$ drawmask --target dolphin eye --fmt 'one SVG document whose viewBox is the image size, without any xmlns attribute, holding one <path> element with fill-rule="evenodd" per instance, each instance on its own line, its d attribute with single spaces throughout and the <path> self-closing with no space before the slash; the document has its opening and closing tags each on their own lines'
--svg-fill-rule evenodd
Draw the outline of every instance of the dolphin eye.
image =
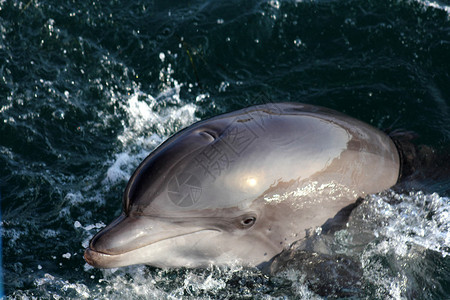
<svg viewBox="0 0 450 300">
<path fill-rule="evenodd" d="M 245 217 L 241 220 L 241 224 L 244 228 L 248 228 L 252 226 L 255 223 L 256 219 L 255 217 L 251 216 L 247 216 Z"/>
</svg>

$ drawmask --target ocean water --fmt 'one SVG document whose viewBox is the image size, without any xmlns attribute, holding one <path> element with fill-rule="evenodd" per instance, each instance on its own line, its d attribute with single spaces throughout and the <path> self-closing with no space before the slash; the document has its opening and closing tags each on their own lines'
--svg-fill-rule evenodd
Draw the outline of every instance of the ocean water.
<svg viewBox="0 0 450 300">
<path fill-rule="evenodd" d="M 223 268 L 162 270 L 144 265 L 110 270 L 98 270 L 86 265 L 82 256 L 90 238 L 120 212 L 122 194 L 128 179 L 141 160 L 174 132 L 199 120 L 254 104 L 289 101 L 321 105 L 341 111 L 382 129 L 400 129 L 413 131 L 418 135 L 417 142 L 445 152 L 450 140 L 450 2 L 421 0 L 208 1 L 104 1 L 0 0 L 0 177 L 3 286 L 6 297 L 13 299 L 96 299 L 153 298 L 168 299 L 303 298 L 312 299 L 350 297 L 365 299 L 450 299 L 450 183 L 448 178 L 431 179 L 404 190 L 391 190 L 368 196 L 352 214 L 348 226 L 331 236 L 313 235 L 314 249 L 321 249 L 328 267 L 309 269 L 301 265 L 289 264 L 274 277 L 239 265 Z M 351 278 L 342 280 L 338 270 L 352 270 L 347 261 L 359 266 Z"/>
</svg>

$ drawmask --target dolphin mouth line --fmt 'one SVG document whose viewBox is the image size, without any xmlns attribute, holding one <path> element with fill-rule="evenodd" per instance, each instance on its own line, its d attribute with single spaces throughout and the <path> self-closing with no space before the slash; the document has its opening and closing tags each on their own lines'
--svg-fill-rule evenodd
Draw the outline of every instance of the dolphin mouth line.
<svg viewBox="0 0 450 300">
<path fill-rule="evenodd" d="M 90 245 L 86 249 L 84 254 L 84 258 L 86 262 L 90 265 L 94 267 L 101 268 L 115 268 L 129 265 L 140 264 L 144 264 L 149 263 L 144 261 L 134 261 L 131 263 L 127 263 L 127 259 L 133 258 L 133 253 L 157 243 L 183 236 L 195 235 L 201 232 L 222 232 L 217 229 L 203 229 L 188 233 L 180 234 L 166 238 L 151 242 L 147 244 L 140 247 L 119 253 L 111 254 L 99 251 L 92 249 Z M 166 265 L 151 264 L 155 266 L 163 267 Z"/>
<path fill-rule="evenodd" d="M 85 252 L 84 256 L 86 260 L 86 254 L 88 250 L 96 254 L 98 254 L 105 257 L 113 257 L 123 255 L 130 252 L 138 250 L 151 245 L 164 241 L 177 238 L 182 236 L 186 236 L 195 234 L 201 232 L 210 231 L 221 232 L 220 230 L 216 229 L 202 229 L 200 230 L 194 231 L 186 233 L 175 235 L 170 237 L 164 238 L 149 242 L 149 243 L 136 248 L 131 249 L 127 251 L 125 251 L 118 253 L 113 254 L 93 249 L 89 245 Z"/>
</svg>

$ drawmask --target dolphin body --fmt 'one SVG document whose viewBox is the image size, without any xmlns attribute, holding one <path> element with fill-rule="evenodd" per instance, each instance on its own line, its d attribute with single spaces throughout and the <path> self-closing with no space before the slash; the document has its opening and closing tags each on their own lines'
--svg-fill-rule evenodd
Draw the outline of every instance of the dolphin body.
<svg viewBox="0 0 450 300">
<path fill-rule="evenodd" d="M 319 227 L 345 207 L 355 202 L 358 197 L 388 189 L 397 182 L 400 170 L 399 154 L 392 140 L 384 133 L 360 121 L 326 108 L 297 103 L 273 103 L 252 107 L 221 115 L 194 124 L 178 132 L 162 144 L 141 163 L 130 179 L 123 196 L 123 212 L 110 224 L 94 236 L 85 252 L 85 260 L 94 267 L 109 268 L 138 264 L 146 264 L 159 267 L 203 267 L 211 264 L 222 265 L 237 263 L 248 266 L 262 266 L 295 242 L 304 238 L 308 230 Z"/>
</svg>

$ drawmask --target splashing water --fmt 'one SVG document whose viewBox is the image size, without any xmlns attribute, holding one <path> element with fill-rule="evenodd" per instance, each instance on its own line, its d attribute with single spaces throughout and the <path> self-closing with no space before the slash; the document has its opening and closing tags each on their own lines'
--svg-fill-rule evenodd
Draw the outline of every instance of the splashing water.
<svg viewBox="0 0 450 300">
<path fill-rule="evenodd" d="M 319 230 L 310 238 L 315 246 L 321 262 L 325 261 L 320 252 L 329 255 L 329 265 L 343 260 L 337 258 L 343 255 L 360 266 L 362 271 L 353 292 L 348 290 L 348 282 L 344 284 L 339 277 L 343 274 L 327 274 L 326 282 L 334 292 L 327 295 L 339 297 L 343 295 L 342 289 L 346 288 L 345 295 L 381 298 L 410 298 L 420 294 L 433 298 L 447 289 L 445 278 L 449 275 L 449 199 L 435 194 L 423 194 L 422 192 L 402 194 L 390 191 L 377 195 L 370 195 L 353 211 L 346 227 L 330 236 L 322 235 Z M 237 266 L 224 268 L 212 267 L 205 269 L 186 269 L 162 270 L 145 266 L 134 266 L 117 269 L 99 271 L 85 264 L 85 271 L 90 277 L 89 283 L 83 284 L 62 279 L 47 273 L 34 281 L 44 297 L 57 296 L 61 291 L 72 297 L 90 298 L 105 297 L 114 299 L 125 298 L 145 298 L 176 299 L 184 297 L 207 298 L 224 298 L 233 297 L 237 295 L 269 299 L 281 297 L 320 299 L 314 278 L 320 270 L 310 270 L 301 265 L 289 265 L 281 272 L 274 276 L 269 276 L 256 269 L 250 269 Z M 91 234 L 93 229 L 103 227 L 102 223 L 84 226 L 76 222 L 74 226 L 82 229 Z M 314 264 L 315 261 L 308 258 L 301 258 L 299 262 Z M 437 276 L 427 277 L 428 272 L 432 272 Z M 89 241 L 85 239 L 83 246 Z"/>
<path fill-rule="evenodd" d="M 437 189 L 438 194 L 419 192 L 387 192 L 369 196 L 354 210 L 346 227 L 332 234 L 314 231 L 304 244 L 309 245 L 312 252 L 292 251 L 292 255 L 300 264 L 288 263 L 282 272 L 269 276 L 258 270 L 241 267 L 163 270 L 145 266 L 135 266 L 112 270 L 97 270 L 87 265 L 82 258 L 83 251 L 94 234 L 120 212 L 121 197 L 127 180 L 140 161 L 172 134 L 200 119 L 266 101 L 299 101 L 333 108 L 381 128 L 396 127 L 418 131 L 424 144 L 436 146 L 449 138 L 448 38 L 449 6 L 445 1 L 366 1 L 363 6 L 357 1 L 249 1 L 235 5 L 226 2 L 196 1 L 187 6 L 182 3 L 114 2 L 6 1 L 0 3 L 0 148 L 3 260 L 6 297 L 12 299 L 91 299 L 156 298 L 160 299 L 301 298 L 311 299 L 349 297 L 372 299 L 445 299 L 450 297 L 449 199 Z M 344 268 L 355 270 L 352 276 L 353 289 L 334 276 Z M 322 271 L 306 267 L 306 263 L 322 266 Z M 318 288 L 325 285 L 330 292 L 324 296 Z M 301 196 L 307 189 L 283 196 Z M 277 201 L 284 199 L 282 194 L 268 200 Z"/>
</svg>

